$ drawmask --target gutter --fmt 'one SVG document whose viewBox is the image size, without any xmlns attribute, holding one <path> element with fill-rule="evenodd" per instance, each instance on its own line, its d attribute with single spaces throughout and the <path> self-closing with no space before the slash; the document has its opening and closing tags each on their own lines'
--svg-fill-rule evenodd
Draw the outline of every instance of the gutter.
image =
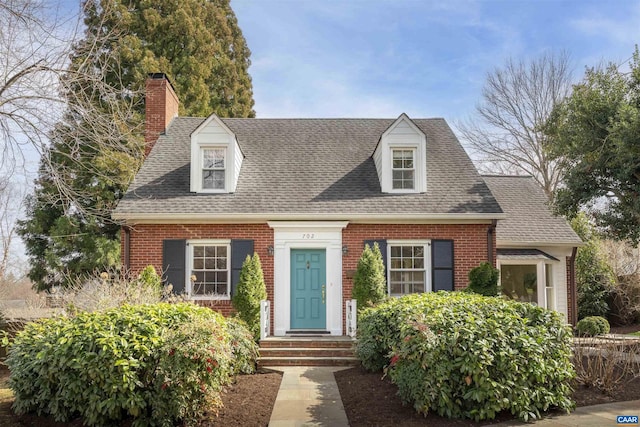
<svg viewBox="0 0 640 427">
<path fill-rule="evenodd" d="M 576 273 L 575 268 L 575 262 L 578 248 L 573 246 L 571 256 L 569 259 L 569 279 L 568 288 L 571 295 L 572 306 L 571 309 L 571 316 L 568 320 L 574 327 L 577 322 L 577 314 L 578 310 L 577 301 Z"/>
<path fill-rule="evenodd" d="M 491 265 L 495 267 L 494 250 L 493 238 L 497 224 L 497 220 L 493 219 L 491 223 L 487 230 L 487 260 Z"/>
<path fill-rule="evenodd" d="M 448 213 L 427 214 L 413 213 L 409 214 L 397 213 L 380 214 L 362 213 L 347 214 L 343 213 L 325 213 L 321 212 L 309 213 L 255 213 L 250 214 L 234 213 L 215 214 L 199 213 L 123 213 L 115 212 L 111 217 L 115 220 L 123 221 L 130 224 L 151 223 L 240 223 L 263 223 L 269 221 L 308 221 L 329 220 L 348 221 L 352 223 L 440 223 L 445 224 L 454 222 L 463 223 L 474 223 L 485 222 L 490 223 L 495 220 L 507 218 L 505 213 L 480 214 L 474 213 Z"/>
</svg>

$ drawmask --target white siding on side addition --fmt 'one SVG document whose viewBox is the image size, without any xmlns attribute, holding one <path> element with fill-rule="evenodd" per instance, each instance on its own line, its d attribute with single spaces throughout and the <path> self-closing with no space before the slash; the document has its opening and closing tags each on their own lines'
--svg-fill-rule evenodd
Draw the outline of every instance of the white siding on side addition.
<svg viewBox="0 0 640 427">
<path fill-rule="evenodd" d="M 382 135 L 379 143 L 373 155 L 380 182 L 382 193 L 421 193 L 426 192 L 427 181 L 426 176 L 426 136 L 411 120 L 404 112 Z M 409 151 L 413 153 L 413 184 L 406 188 L 406 177 L 412 172 L 406 172 L 407 164 L 402 165 L 405 170 L 404 174 L 405 186 L 401 188 L 394 187 L 393 178 L 393 153 L 395 149 L 398 153 L 402 151 Z"/>
<path fill-rule="evenodd" d="M 216 192 L 231 193 L 235 191 L 239 174 L 243 159 L 243 155 L 234 133 L 213 113 L 192 133 L 191 140 L 190 192 Z M 224 180 L 224 189 L 211 189 L 203 188 L 203 149 L 224 149 L 224 165 L 225 169 Z"/>
</svg>

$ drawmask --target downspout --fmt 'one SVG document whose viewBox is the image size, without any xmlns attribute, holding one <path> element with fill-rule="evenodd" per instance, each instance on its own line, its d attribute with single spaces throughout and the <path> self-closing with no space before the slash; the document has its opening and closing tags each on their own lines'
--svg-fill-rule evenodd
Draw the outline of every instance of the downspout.
<svg viewBox="0 0 640 427">
<path fill-rule="evenodd" d="M 495 229 L 497 224 L 497 220 L 493 219 L 487 230 L 487 260 L 491 265 L 495 267 L 495 262 L 493 254 L 494 254 L 494 247 L 493 240 Z"/>
<path fill-rule="evenodd" d="M 127 226 L 123 226 L 122 231 L 123 229 L 123 262 L 126 273 L 130 271 L 130 228 Z"/>
<path fill-rule="evenodd" d="M 572 307 L 571 313 L 571 317 L 569 321 L 574 327 L 577 322 L 577 310 L 578 312 L 577 301 L 576 276 L 575 265 L 576 256 L 578 248 L 573 246 L 571 256 L 569 259 L 569 288 L 571 295 Z"/>
</svg>

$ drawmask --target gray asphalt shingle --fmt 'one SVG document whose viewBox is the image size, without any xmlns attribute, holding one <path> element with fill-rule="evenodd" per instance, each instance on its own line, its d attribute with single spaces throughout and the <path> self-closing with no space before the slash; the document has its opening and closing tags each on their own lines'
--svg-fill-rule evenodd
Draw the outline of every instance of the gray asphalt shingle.
<svg viewBox="0 0 640 427">
<path fill-rule="evenodd" d="M 529 242 L 541 244 L 555 244 L 580 245 L 582 242 L 565 219 L 561 217 L 553 215 L 545 193 L 531 176 L 483 176 L 484 180 L 508 217 L 499 221 L 496 230 L 496 235 L 498 243 L 506 241 L 513 242 Z"/>
<path fill-rule="evenodd" d="M 427 192 L 423 194 L 382 194 L 372 155 L 381 135 L 396 119 L 221 119 L 235 134 L 245 156 L 240 173 L 236 192 L 232 194 L 194 194 L 189 191 L 190 134 L 203 122 L 203 118 L 180 118 L 173 120 L 165 135 L 161 136 L 124 197 L 115 210 L 114 217 L 119 218 L 158 213 L 230 215 L 239 214 L 311 214 L 344 213 L 347 220 L 350 214 L 436 214 L 463 213 L 500 214 L 502 210 L 443 118 L 412 120 L 426 134 L 427 152 Z"/>
</svg>

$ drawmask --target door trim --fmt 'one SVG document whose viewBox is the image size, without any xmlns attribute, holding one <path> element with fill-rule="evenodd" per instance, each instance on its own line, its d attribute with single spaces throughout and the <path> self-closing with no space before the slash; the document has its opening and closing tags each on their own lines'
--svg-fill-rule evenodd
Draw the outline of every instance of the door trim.
<svg viewBox="0 0 640 427">
<path fill-rule="evenodd" d="M 324 301 L 321 305 L 321 310 L 325 312 L 320 316 L 324 320 L 322 325 L 299 327 L 294 327 L 293 323 L 294 317 L 294 294 L 295 294 L 293 277 L 294 273 L 293 269 L 293 265 L 290 265 L 290 285 L 291 289 L 290 316 L 290 323 L 291 331 L 300 330 L 318 330 L 322 331 L 326 330 L 327 318 L 326 319 L 327 311 L 326 295 L 323 296 Z M 321 277 L 323 278 L 318 285 L 325 287 L 323 293 L 326 292 L 326 276 L 327 271 L 326 254 L 326 249 L 308 248 L 291 248 L 290 255 L 292 259 L 289 263 L 293 262 L 294 255 L 299 253 L 309 257 L 312 254 L 322 254 L 323 261 L 322 266 L 324 269 L 324 273 Z M 305 321 L 308 319 L 311 323 L 311 317 L 307 318 L 305 316 Z M 307 270 L 309 267 L 309 261 L 307 261 Z M 317 296 L 319 291 L 316 291 L 315 295 Z"/>
<path fill-rule="evenodd" d="M 285 336 L 290 327 L 290 265 L 291 249 L 325 249 L 326 257 L 326 329 L 332 335 L 341 336 L 343 332 L 342 299 L 342 231 L 349 223 L 345 221 L 300 222 L 298 221 L 290 222 L 269 221 L 268 225 L 274 230 L 274 300 L 273 304 L 274 336 Z"/>
</svg>

